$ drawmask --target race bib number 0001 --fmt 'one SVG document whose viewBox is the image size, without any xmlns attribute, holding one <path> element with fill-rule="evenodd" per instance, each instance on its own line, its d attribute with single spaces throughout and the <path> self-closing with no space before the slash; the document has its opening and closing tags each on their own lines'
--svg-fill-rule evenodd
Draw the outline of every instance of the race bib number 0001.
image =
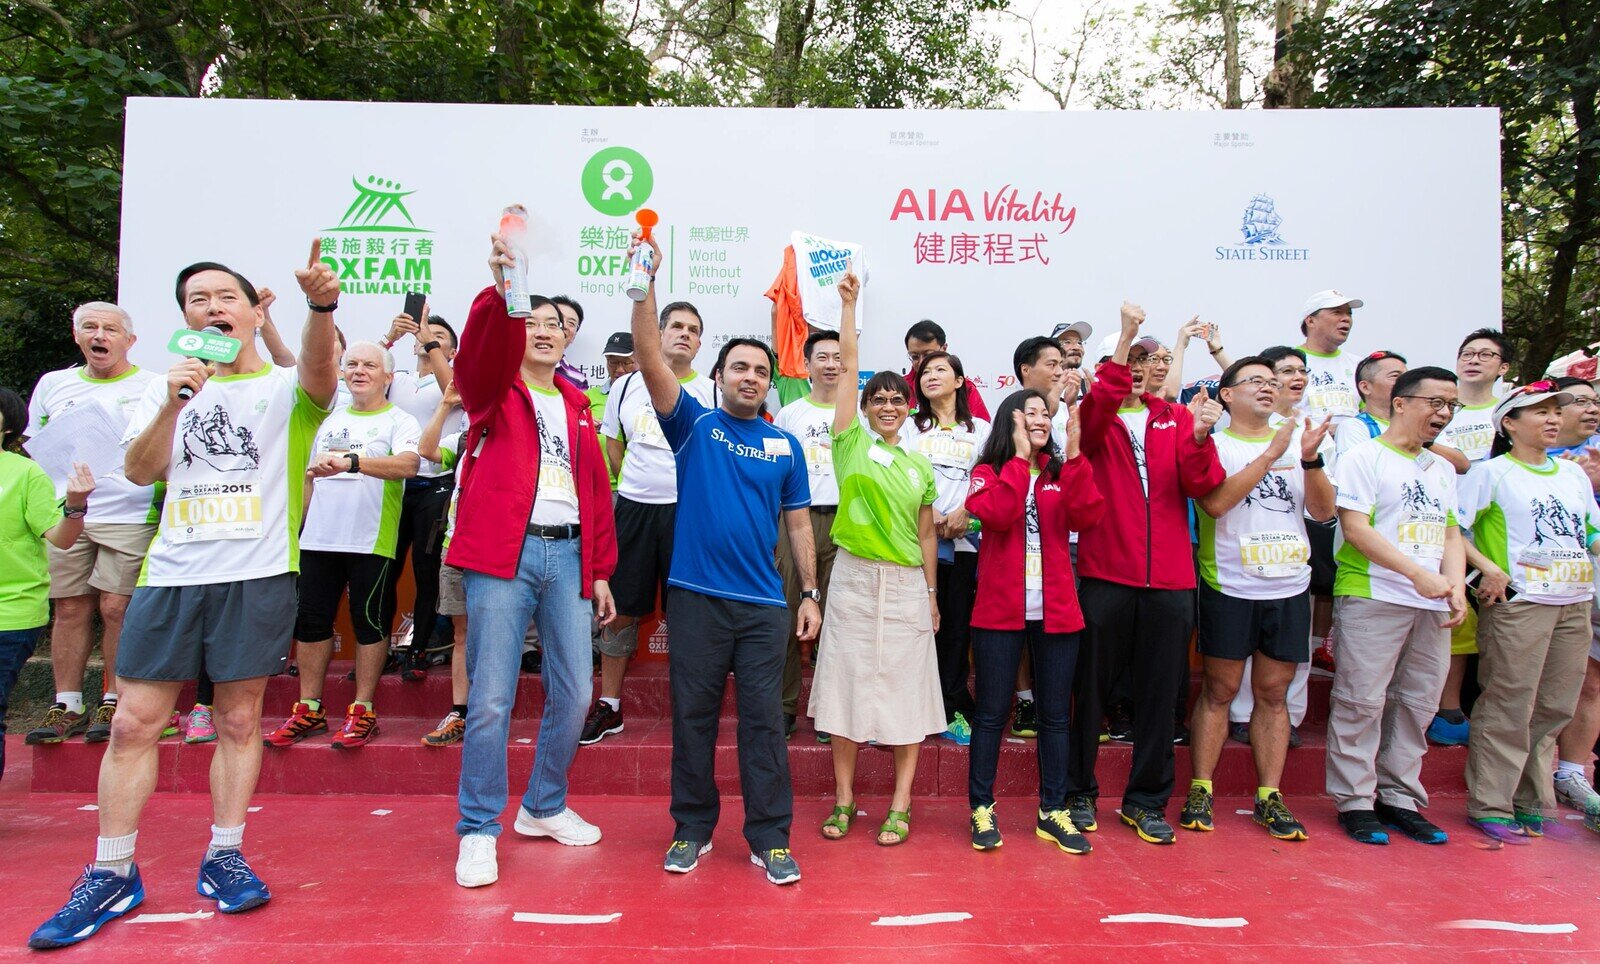
<svg viewBox="0 0 1600 964">
<path fill-rule="evenodd" d="M 176 493 L 169 491 L 163 507 L 162 537 L 172 544 L 229 539 L 255 539 L 263 536 L 260 482 L 252 481 L 196 484 L 182 489 Z"/>
<path fill-rule="evenodd" d="M 1239 539 L 1241 565 L 1246 574 L 1268 578 L 1288 578 L 1302 575 L 1309 562 L 1309 545 L 1298 532 L 1262 532 L 1242 534 Z"/>
<path fill-rule="evenodd" d="M 1397 528 L 1397 545 L 1402 552 L 1414 559 L 1440 560 L 1444 553 L 1446 521 L 1445 514 L 1432 512 L 1409 512 L 1402 515 Z"/>
</svg>

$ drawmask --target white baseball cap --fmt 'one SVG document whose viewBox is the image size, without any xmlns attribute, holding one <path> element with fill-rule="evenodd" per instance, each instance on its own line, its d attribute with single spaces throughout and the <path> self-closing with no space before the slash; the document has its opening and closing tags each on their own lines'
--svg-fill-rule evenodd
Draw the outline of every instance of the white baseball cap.
<svg viewBox="0 0 1600 964">
<path fill-rule="evenodd" d="M 1328 289 L 1313 294 L 1306 300 L 1301 313 L 1302 319 L 1318 311 L 1331 308 L 1346 306 L 1354 309 L 1363 307 L 1364 303 L 1361 299 L 1349 296 L 1336 289 Z"/>
<path fill-rule="evenodd" d="M 1072 332 L 1076 333 L 1084 345 L 1088 344 L 1093 332 L 1092 328 L 1087 322 L 1077 321 L 1079 322 L 1057 324 L 1052 331 L 1051 337 L 1058 340 L 1067 333 Z"/>
<path fill-rule="evenodd" d="M 1098 361 L 1110 358 L 1114 353 L 1120 338 L 1120 333 L 1107 334 L 1101 341 L 1094 358 Z M 1157 339 L 1149 336 L 1141 336 L 1134 341 L 1130 347 L 1141 347 L 1148 353 L 1153 353 L 1161 347 Z"/>
<path fill-rule="evenodd" d="M 1544 380 L 1526 385 L 1511 392 L 1494 407 L 1491 418 L 1495 432 L 1501 431 L 1501 424 L 1505 416 L 1516 409 L 1537 404 L 1550 399 L 1556 400 L 1558 404 L 1564 406 L 1575 400 L 1575 396 L 1568 391 L 1557 390 L 1553 382 Z"/>
</svg>

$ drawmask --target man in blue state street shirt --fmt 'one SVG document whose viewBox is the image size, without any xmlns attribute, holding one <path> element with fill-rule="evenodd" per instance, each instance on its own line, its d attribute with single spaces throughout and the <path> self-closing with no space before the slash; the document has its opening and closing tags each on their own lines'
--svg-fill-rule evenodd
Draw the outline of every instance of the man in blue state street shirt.
<svg viewBox="0 0 1600 964">
<path fill-rule="evenodd" d="M 647 297 L 633 306 L 632 325 L 636 358 L 663 431 L 676 456 L 678 503 L 666 612 L 669 629 L 669 665 L 673 708 L 672 815 L 677 826 L 663 865 L 668 872 L 688 873 L 708 851 L 721 806 L 713 770 L 720 711 L 730 670 L 737 676 L 738 749 L 746 835 L 753 861 L 775 885 L 798 881 L 801 872 L 788 849 L 793 800 L 780 702 L 789 623 L 780 576 L 775 565 L 778 518 L 782 515 L 802 585 L 797 631 L 801 639 L 814 639 L 820 623 L 806 464 L 798 440 L 760 417 L 774 367 L 771 351 L 759 341 L 736 337 L 723 346 L 711 375 L 720 391 L 721 407 L 709 410 L 683 389 L 662 354 L 653 275 Z M 661 264 L 661 250 L 651 241 L 656 264 Z"/>
</svg>

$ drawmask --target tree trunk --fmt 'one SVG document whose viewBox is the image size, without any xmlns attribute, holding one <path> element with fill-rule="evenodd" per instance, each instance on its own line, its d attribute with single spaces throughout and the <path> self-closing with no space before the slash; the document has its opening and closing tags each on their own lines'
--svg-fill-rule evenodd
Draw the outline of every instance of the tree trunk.
<svg viewBox="0 0 1600 964">
<path fill-rule="evenodd" d="M 798 80 L 803 56 L 816 10 L 816 0 L 781 0 L 772 58 L 766 79 L 768 105 L 775 107 L 796 107 L 798 102 Z"/>
<path fill-rule="evenodd" d="M 1241 69 L 1239 51 L 1238 10 L 1234 0 L 1219 0 L 1219 11 L 1222 23 L 1224 54 L 1225 109 L 1242 109 L 1243 105 L 1241 90 Z"/>
<path fill-rule="evenodd" d="M 1549 265 L 1546 292 L 1534 331 L 1530 332 L 1527 355 L 1522 370 L 1526 377 L 1543 372 L 1564 342 L 1568 340 L 1569 308 L 1574 277 L 1585 247 L 1594 243 L 1600 234 L 1600 150 L 1591 149 L 1577 151 L 1572 193 L 1565 230 L 1554 247 Z M 1571 101 L 1576 143 L 1593 145 L 1600 136 L 1597 112 L 1600 100 L 1600 86 L 1592 80 L 1576 85 Z"/>
<path fill-rule="evenodd" d="M 1327 9 L 1327 0 L 1316 0 L 1315 10 L 1307 11 L 1307 0 L 1277 0 L 1275 14 L 1274 64 L 1263 85 L 1263 108 L 1303 108 L 1312 93 L 1313 79 L 1306 57 L 1294 49 L 1293 36 L 1297 26 L 1309 16 L 1314 22 L 1321 19 Z"/>
<path fill-rule="evenodd" d="M 527 100 L 529 88 L 525 50 L 526 24 L 524 13 L 518 0 L 498 0 L 499 14 L 496 26 L 494 46 L 497 61 L 496 74 L 496 101 L 500 103 L 523 103 Z"/>
</svg>

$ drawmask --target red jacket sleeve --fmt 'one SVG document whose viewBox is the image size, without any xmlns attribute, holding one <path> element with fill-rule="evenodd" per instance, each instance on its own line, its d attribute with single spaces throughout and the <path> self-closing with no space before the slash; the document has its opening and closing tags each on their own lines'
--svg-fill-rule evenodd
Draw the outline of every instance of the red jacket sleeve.
<svg viewBox="0 0 1600 964">
<path fill-rule="evenodd" d="M 1012 458 L 1006 462 L 999 474 L 988 464 L 979 465 L 973 470 L 971 484 L 966 502 L 968 512 L 979 520 L 985 528 L 1002 531 L 1010 528 L 1023 517 L 1030 477 L 1028 466 L 1019 458 Z"/>
<path fill-rule="evenodd" d="M 1128 366 L 1106 361 L 1097 371 L 1088 394 L 1079 405 L 1079 416 L 1081 423 L 1080 450 L 1087 454 L 1092 454 L 1100 449 L 1122 402 L 1132 390 L 1132 374 Z"/>
<path fill-rule="evenodd" d="M 1220 463 L 1212 436 L 1208 434 L 1201 443 L 1195 441 L 1193 416 L 1187 408 L 1173 404 L 1169 409 L 1177 424 L 1178 440 L 1179 481 L 1181 490 L 1187 498 L 1198 499 L 1208 494 L 1224 481 L 1227 473 Z"/>
<path fill-rule="evenodd" d="M 1064 463 L 1060 478 L 1064 490 L 1073 496 L 1067 501 L 1067 521 L 1071 530 L 1081 532 L 1093 527 L 1101 520 L 1105 511 L 1105 501 L 1095 482 L 1092 465 L 1087 457 L 1081 455 Z"/>
<path fill-rule="evenodd" d="M 978 388 L 972 381 L 968 380 L 965 385 L 970 412 L 975 417 L 988 421 L 992 421 L 990 413 Z"/>
<path fill-rule="evenodd" d="M 488 286 L 475 298 L 462 331 L 458 350 L 452 365 L 456 386 L 471 423 L 476 424 L 495 411 L 518 376 L 526 347 L 526 327 L 524 322 L 507 314 L 502 296 L 494 286 Z"/>
<path fill-rule="evenodd" d="M 600 448 L 597 434 L 592 431 L 582 432 L 580 459 L 585 466 L 583 483 L 587 490 L 584 495 L 595 508 L 592 518 L 597 525 L 592 566 L 592 579 L 610 581 L 616 568 L 618 553 L 609 475 Z"/>
</svg>

